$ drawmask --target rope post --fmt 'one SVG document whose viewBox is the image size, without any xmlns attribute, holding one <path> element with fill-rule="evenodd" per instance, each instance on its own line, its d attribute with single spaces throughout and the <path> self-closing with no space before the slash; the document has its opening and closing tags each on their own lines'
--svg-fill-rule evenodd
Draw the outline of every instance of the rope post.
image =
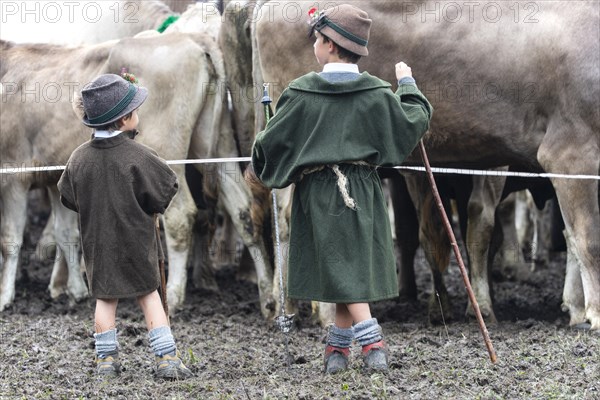
<svg viewBox="0 0 600 400">
<path fill-rule="evenodd" d="M 286 365 L 289 370 L 291 364 L 289 348 L 289 341 L 288 334 L 293 326 L 293 322 L 294 314 L 285 314 L 285 298 L 283 282 L 283 266 L 281 250 L 278 216 L 277 200 L 275 191 L 273 188 L 271 191 L 272 196 L 273 218 L 275 230 L 276 258 L 277 265 L 279 272 L 280 311 L 280 315 L 274 319 L 276 325 L 284 334 L 284 340 L 286 356 Z M 272 101 L 268 93 L 268 83 L 263 83 L 263 97 L 261 103 L 264 104 L 266 124 L 268 124 L 270 120 L 270 114 L 269 107 Z"/>
</svg>

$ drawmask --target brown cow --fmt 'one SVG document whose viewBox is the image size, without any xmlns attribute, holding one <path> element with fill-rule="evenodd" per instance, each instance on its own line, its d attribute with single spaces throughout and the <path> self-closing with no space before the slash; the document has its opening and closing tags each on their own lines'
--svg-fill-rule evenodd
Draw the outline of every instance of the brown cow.
<svg viewBox="0 0 600 400">
<path fill-rule="evenodd" d="M 402 2 L 388 1 L 352 2 L 366 10 L 374 21 L 369 48 L 370 56 L 358 63 L 361 67 L 389 81 L 393 81 L 393 65 L 400 58 L 412 66 L 421 89 L 430 99 L 436 111 L 425 144 L 431 158 L 436 164 L 488 168 L 510 165 L 523 170 L 571 174 L 597 175 L 600 170 L 600 111 L 597 106 L 600 101 L 600 51 L 596 35 L 599 28 L 598 3 L 549 2 L 521 4 L 495 3 L 464 5 L 431 1 Z M 597 181 L 554 178 L 553 183 L 565 222 L 569 248 L 576 262 L 569 263 L 563 305 L 570 313 L 572 326 L 588 320 L 593 329 L 600 329 L 600 216 L 598 201 L 598 185 Z M 260 2 L 254 12 L 254 83 L 272 82 L 272 96 L 276 98 L 291 79 L 318 68 L 312 52 L 312 39 L 307 38 L 306 14 L 314 2 Z M 478 301 L 492 314 L 489 285 L 474 284 Z M 474 267 L 473 280 L 482 279 L 482 267 Z M 259 108 L 257 114 L 257 127 L 263 118 Z M 416 155 L 408 161 L 420 163 Z"/>
</svg>

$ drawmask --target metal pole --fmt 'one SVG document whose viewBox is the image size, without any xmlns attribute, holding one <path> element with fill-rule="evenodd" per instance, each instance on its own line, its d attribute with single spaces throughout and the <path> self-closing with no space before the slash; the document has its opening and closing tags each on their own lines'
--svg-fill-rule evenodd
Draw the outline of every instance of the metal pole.
<svg viewBox="0 0 600 400">
<path fill-rule="evenodd" d="M 284 340 L 286 356 L 286 364 L 289 369 L 291 363 L 289 349 L 289 339 L 287 334 L 291 329 L 293 325 L 293 320 L 294 314 L 285 314 L 285 297 L 283 283 L 283 267 L 281 251 L 280 236 L 278 218 L 277 198 L 274 189 L 271 190 L 272 198 L 273 216 L 275 232 L 276 256 L 276 260 L 279 273 L 280 308 L 280 315 L 275 318 L 275 323 L 284 334 Z M 268 94 L 268 84 L 264 83 L 263 86 L 263 94 L 262 103 L 264 104 L 265 112 L 266 124 L 268 124 L 270 117 L 269 106 L 271 102 L 271 98 Z"/>
</svg>

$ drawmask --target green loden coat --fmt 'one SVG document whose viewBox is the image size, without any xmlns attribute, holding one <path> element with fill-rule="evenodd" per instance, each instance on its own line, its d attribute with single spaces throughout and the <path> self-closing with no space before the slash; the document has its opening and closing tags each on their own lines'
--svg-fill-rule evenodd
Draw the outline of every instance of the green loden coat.
<svg viewBox="0 0 600 400">
<path fill-rule="evenodd" d="M 62 203 L 67 207 L 79 213 L 79 224 L 89 290 L 93 297 L 103 299 L 136 297 L 150 293 L 159 287 L 158 252 L 153 214 L 163 213 L 178 190 L 178 181 L 175 174 L 155 151 L 133 140 L 135 132 L 123 132 L 117 136 L 104 139 L 95 139 L 85 143 L 76 149 L 71 156 L 58 184 Z"/>
<path fill-rule="evenodd" d="M 264 131 L 258 134 L 253 147 L 252 162 L 256 174 L 267 187 L 282 188 L 295 183 L 291 218 L 287 292 L 289 298 L 338 303 L 370 302 L 398 296 L 396 268 L 390 226 L 385 199 L 379 177 L 374 167 L 398 165 L 409 155 L 428 128 L 433 108 L 414 84 L 402 84 L 394 95 L 389 83 L 363 72 L 356 80 L 332 83 L 315 73 L 310 73 L 293 81 L 283 93 L 277 105 L 277 111 Z M 307 169 L 336 163 L 348 179 L 349 194 L 359 206 L 356 211 L 346 207 L 337 186 L 336 176 L 330 167 L 302 176 Z M 352 164 L 359 161 L 367 162 L 371 167 Z"/>
</svg>

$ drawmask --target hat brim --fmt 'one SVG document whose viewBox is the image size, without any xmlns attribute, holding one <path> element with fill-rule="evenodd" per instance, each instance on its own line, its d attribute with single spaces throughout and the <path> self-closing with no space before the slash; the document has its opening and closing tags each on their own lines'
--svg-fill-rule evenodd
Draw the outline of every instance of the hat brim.
<svg viewBox="0 0 600 400">
<path fill-rule="evenodd" d="M 325 25 L 319 32 L 331 39 L 334 42 L 341 47 L 351 52 L 361 56 L 368 56 L 369 54 L 367 47 L 359 45 L 359 44 L 352 41 L 343 36 L 330 27 Z"/>
<path fill-rule="evenodd" d="M 91 123 L 85 114 L 81 122 L 85 125 L 89 127 L 99 127 L 109 125 L 114 122 L 125 116 L 138 108 L 144 103 L 148 95 L 148 90 L 144 87 L 139 87 L 134 97 L 129 104 L 119 115 L 108 121 L 100 124 L 95 124 Z"/>
</svg>

